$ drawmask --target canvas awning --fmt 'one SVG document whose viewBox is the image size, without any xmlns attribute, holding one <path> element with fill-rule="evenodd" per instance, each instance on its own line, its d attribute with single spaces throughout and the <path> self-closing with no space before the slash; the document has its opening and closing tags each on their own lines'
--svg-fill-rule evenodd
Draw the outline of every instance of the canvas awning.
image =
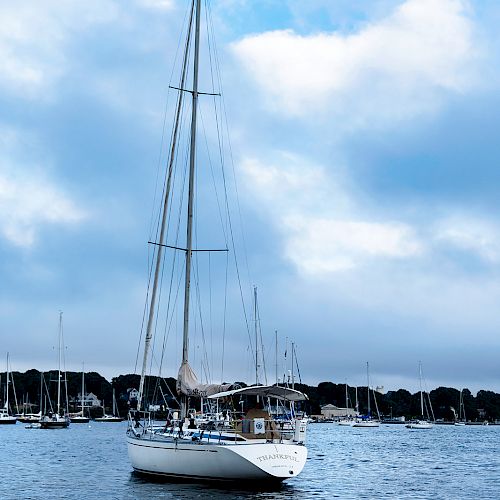
<svg viewBox="0 0 500 500">
<path fill-rule="evenodd" d="M 241 395 L 254 396 L 269 397 L 277 399 L 296 402 L 299 401 L 303 401 L 309 399 L 306 395 L 299 391 L 292 389 L 275 385 L 269 386 L 257 385 L 259 386 L 251 386 L 243 388 L 221 392 L 210 395 L 209 398 L 212 399 L 227 397 L 235 395 Z"/>
</svg>

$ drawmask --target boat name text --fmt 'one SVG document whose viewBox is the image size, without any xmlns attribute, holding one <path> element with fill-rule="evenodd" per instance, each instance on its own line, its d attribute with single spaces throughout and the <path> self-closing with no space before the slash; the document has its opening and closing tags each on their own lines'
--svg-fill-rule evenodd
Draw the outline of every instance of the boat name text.
<svg viewBox="0 0 500 500">
<path fill-rule="evenodd" d="M 298 462 L 298 461 L 297 457 L 285 454 L 275 453 L 277 454 L 270 454 L 257 457 L 257 461 L 258 459 L 260 463 L 261 462 L 269 460 L 288 460 L 296 462 Z"/>
</svg>

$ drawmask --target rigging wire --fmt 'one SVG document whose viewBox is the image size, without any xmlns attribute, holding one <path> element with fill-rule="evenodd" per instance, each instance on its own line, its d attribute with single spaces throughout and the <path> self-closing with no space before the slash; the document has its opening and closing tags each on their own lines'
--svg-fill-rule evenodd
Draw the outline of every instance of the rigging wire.
<svg viewBox="0 0 500 500">
<path fill-rule="evenodd" d="M 244 316 L 251 351 L 253 351 L 252 346 L 251 334 L 249 320 L 245 302 L 239 266 L 237 256 L 233 227 L 231 215 L 229 209 L 229 203 L 226 178 L 223 157 L 223 141 L 219 119 L 216 106 L 216 116 L 217 132 L 219 152 L 221 159 L 221 169 L 225 198 L 224 200 L 228 223 L 231 245 L 233 251 L 233 255 Z M 208 37 L 209 43 L 209 54 L 214 57 L 215 63 L 211 64 L 211 68 L 216 70 L 216 75 L 219 84 L 219 88 L 222 88 L 222 80 L 215 41 L 213 34 L 213 24 L 211 14 L 210 4 L 205 1 L 206 7 L 207 24 L 210 35 L 210 28 L 212 31 L 212 38 Z M 238 210 L 240 217 L 240 223 L 242 223 L 241 211 L 240 209 L 234 164 L 230 141 L 228 141 L 228 147 L 230 155 L 233 173 Z M 224 112 L 226 125 L 226 130 L 229 130 L 227 115 L 225 111 L 224 98 L 221 92 L 221 101 Z M 243 236 L 244 252 L 246 258 L 246 244 Z M 248 260 L 246 260 L 248 271 Z"/>
</svg>

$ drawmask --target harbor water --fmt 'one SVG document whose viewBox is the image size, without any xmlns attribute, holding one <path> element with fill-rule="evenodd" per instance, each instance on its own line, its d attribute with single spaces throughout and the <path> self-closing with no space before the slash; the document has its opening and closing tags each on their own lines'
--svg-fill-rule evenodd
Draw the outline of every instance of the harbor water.
<svg viewBox="0 0 500 500">
<path fill-rule="evenodd" d="M 24 424 L 0 426 L 0 499 L 151 499 L 236 498 L 240 499 L 341 498 L 455 499 L 460 498 L 491 499 L 500 497 L 500 426 L 469 426 L 461 427 L 438 425 L 429 430 L 410 430 L 401 425 L 386 425 L 370 429 L 344 427 L 331 424 L 312 424 L 308 426 L 308 441 L 309 457 L 303 474 L 276 487 L 257 487 L 251 491 L 221 483 L 207 484 L 158 482 L 146 480 L 133 473 L 128 460 L 125 438 L 126 423 L 92 423 L 88 424 L 73 424 L 68 429 L 52 430 L 26 429 Z"/>
</svg>

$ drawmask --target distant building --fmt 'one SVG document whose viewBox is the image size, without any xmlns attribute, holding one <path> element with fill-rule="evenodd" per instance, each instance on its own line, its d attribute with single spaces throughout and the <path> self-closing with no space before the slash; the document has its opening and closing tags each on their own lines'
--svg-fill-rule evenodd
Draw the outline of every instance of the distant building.
<svg viewBox="0 0 500 500">
<path fill-rule="evenodd" d="M 92 393 L 89 393 L 85 395 L 84 394 L 83 403 L 84 408 L 99 407 L 101 406 L 101 402 L 97 397 L 96 395 Z M 75 398 L 70 398 L 70 403 L 71 401 L 74 405 L 81 406 L 82 402 L 81 401 L 81 393 L 78 393 L 77 397 Z"/>
<path fill-rule="evenodd" d="M 352 417 L 356 416 L 356 411 L 351 408 L 341 408 L 336 406 L 332 404 L 328 404 L 321 407 L 321 414 L 324 419 L 328 419 L 344 417 Z"/>
<path fill-rule="evenodd" d="M 139 391 L 137 389 L 133 388 L 128 388 L 127 391 L 128 397 L 128 401 L 137 401 L 139 395 Z"/>
<path fill-rule="evenodd" d="M 385 394 L 384 386 L 376 386 L 374 390 L 378 393 L 381 394 Z"/>
</svg>

